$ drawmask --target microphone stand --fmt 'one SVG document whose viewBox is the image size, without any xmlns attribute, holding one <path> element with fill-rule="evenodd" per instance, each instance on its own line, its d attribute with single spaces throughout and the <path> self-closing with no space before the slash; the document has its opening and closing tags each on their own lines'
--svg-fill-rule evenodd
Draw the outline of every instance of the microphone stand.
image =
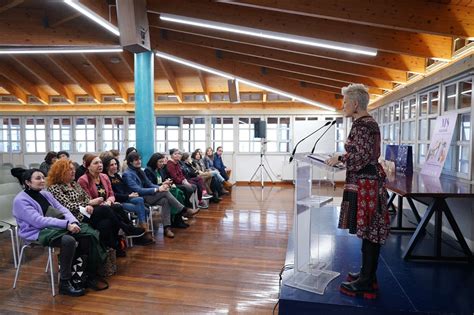
<svg viewBox="0 0 474 315">
<path fill-rule="evenodd" d="M 333 120 L 330 125 L 317 140 L 314 145 L 312 149 L 311 154 L 313 154 L 317 144 L 322 138 L 331 128 L 336 122 L 336 120 Z"/>
<path fill-rule="evenodd" d="M 294 158 L 294 156 L 296 152 L 297 147 L 300 143 L 308 138 L 323 128 L 327 126 L 332 123 L 329 120 L 328 122 L 314 131 L 308 135 L 306 136 L 297 143 L 294 148 L 290 157 L 289 162 L 290 164 Z"/>
</svg>

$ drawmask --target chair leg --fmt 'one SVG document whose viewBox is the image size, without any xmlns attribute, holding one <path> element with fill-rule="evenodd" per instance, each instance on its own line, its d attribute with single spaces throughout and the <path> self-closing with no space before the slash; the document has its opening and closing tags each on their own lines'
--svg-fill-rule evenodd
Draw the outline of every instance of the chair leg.
<svg viewBox="0 0 474 315">
<path fill-rule="evenodd" d="M 14 234 L 15 232 L 16 245 L 17 257 L 19 257 L 20 251 L 20 240 L 18 234 L 19 234 L 18 232 L 18 228 L 19 227 L 15 226 L 15 229 Z"/>
<path fill-rule="evenodd" d="M 153 215 L 153 210 L 150 206 L 149 211 L 149 216 L 148 216 L 150 228 L 153 238 L 154 236 L 154 232 Z"/>
<path fill-rule="evenodd" d="M 14 233 L 12 229 L 8 230 L 10 231 L 12 247 L 12 250 L 14 263 L 15 270 L 18 267 L 17 256 L 18 255 L 17 250 L 17 246 L 16 248 Z"/>
<path fill-rule="evenodd" d="M 14 282 L 13 287 L 14 290 L 16 287 L 16 285 L 18 278 L 21 266 L 23 256 L 24 252 L 24 249 L 29 246 L 27 245 L 23 245 L 21 249 L 19 258 L 18 263 L 17 269 L 16 270 Z"/>
<path fill-rule="evenodd" d="M 48 247 L 48 261 L 47 266 L 48 264 L 50 269 L 51 285 L 52 293 L 53 297 L 56 295 L 55 290 L 55 285 L 53 269 L 53 249 L 52 247 Z"/>
</svg>

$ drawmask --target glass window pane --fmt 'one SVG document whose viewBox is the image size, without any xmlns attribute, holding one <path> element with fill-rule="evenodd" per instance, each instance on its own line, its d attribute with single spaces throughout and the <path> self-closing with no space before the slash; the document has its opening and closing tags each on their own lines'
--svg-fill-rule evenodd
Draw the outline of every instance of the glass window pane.
<svg viewBox="0 0 474 315">
<path fill-rule="evenodd" d="M 459 83 L 460 91 L 460 102 L 459 107 L 462 108 L 470 107 L 471 106 L 472 98 L 472 80 L 466 80 L 468 81 L 463 81 Z"/>
<path fill-rule="evenodd" d="M 429 114 L 436 114 L 438 113 L 439 97 L 439 92 L 437 91 L 433 91 L 429 93 L 430 97 L 430 103 L 429 110 Z"/>
<path fill-rule="evenodd" d="M 428 123 L 427 119 L 423 119 L 419 121 L 419 126 L 418 135 L 419 135 L 418 139 L 421 140 L 428 140 Z"/>
<path fill-rule="evenodd" d="M 421 95 L 419 99 L 420 103 L 420 115 L 425 115 L 427 114 L 428 104 L 428 95 L 424 94 L 426 95 Z"/>
<path fill-rule="evenodd" d="M 233 130 L 223 130 L 223 140 L 230 141 L 228 140 L 233 140 Z"/>
<path fill-rule="evenodd" d="M 455 109 L 456 99 L 456 84 L 452 84 L 445 87 L 445 109 L 446 111 L 453 110 Z"/>
<path fill-rule="evenodd" d="M 469 114 L 464 114 L 462 115 L 461 116 L 461 138 L 460 136 L 461 141 L 470 141 L 470 137 L 471 131 L 470 132 L 471 126 L 470 128 L 471 123 L 470 121 L 471 115 Z"/>
</svg>

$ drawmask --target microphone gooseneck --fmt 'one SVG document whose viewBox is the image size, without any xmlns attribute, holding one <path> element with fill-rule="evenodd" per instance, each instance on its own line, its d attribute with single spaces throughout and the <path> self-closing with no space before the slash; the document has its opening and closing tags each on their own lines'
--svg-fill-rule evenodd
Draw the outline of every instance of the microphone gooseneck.
<svg viewBox="0 0 474 315">
<path fill-rule="evenodd" d="M 336 122 L 336 120 L 334 120 L 330 122 L 330 125 L 316 141 L 312 149 L 311 154 L 313 154 L 317 144 L 323 137 L 331 128 Z"/>
<path fill-rule="evenodd" d="M 290 163 L 293 161 L 296 150 L 299 144 L 317 132 L 323 128 L 331 124 L 333 124 L 333 122 L 329 121 L 322 126 L 318 128 L 317 129 L 306 136 L 299 141 L 297 143 L 294 148 L 290 157 L 289 162 Z"/>
</svg>

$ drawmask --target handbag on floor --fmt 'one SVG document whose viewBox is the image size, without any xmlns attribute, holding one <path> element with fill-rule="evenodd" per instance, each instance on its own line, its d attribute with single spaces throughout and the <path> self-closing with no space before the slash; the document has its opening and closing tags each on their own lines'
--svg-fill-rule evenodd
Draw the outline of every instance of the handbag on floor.
<svg viewBox="0 0 474 315">
<path fill-rule="evenodd" d="M 112 275 L 116 274 L 117 270 L 116 257 L 116 253 L 115 249 L 109 248 L 107 251 L 107 256 L 105 261 L 103 265 L 100 266 L 98 272 L 99 276 L 104 277 L 112 276 Z"/>
</svg>

